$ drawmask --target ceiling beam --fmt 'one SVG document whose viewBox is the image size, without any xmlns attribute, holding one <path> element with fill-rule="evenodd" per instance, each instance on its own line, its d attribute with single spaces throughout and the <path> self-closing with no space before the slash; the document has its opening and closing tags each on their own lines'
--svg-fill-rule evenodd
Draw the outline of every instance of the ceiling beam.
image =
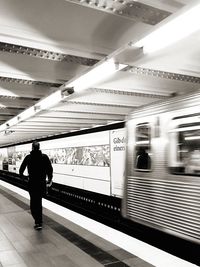
<svg viewBox="0 0 200 267">
<path fill-rule="evenodd" d="M 137 21 L 152 25 L 154 25 L 160 22 L 171 14 L 171 12 L 158 8 L 139 2 L 128 0 L 129 1 L 123 0 L 66 0 L 66 1 L 74 3 L 90 8 L 109 13 L 115 15 L 123 17 Z"/>
<path fill-rule="evenodd" d="M 33 48 L 19 45 L 11 44 L 3 42 L 0 42 L 0 51 L 5 52 L 7 52 L 15 54 L 20 54 L 33 57 L 40 58 L 48 60 L 59 61 L 64 61 L 70 63 L 78 64 L 88 66 L 92 66 L 98 62 L 99 60 L 91 58 L 82 57 L 78 56 L 70 55 L 65 54 L 51 51 Z"/>
</svg>

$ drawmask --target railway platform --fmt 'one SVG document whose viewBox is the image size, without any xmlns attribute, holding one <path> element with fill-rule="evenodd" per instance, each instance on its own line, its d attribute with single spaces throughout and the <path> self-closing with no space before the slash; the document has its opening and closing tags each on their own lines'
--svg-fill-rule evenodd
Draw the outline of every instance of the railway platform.
<svg viewBox="0 0 200 267">
<path fill-rule="evenodd" d="M 7 267 L 46 267 L 50 267 L 54 266 L 59 267 L 100 267 L 104 266 L 109 267 L 150 267 L 155 266 L 162 267 L 166 266 L 175 267 L 179 266 L 184 267 L 191 267 L 196 265 L 180 259 L 142 242 L 129 237 L 121 233 L 103 225 L 48 201 L 44 199 L 43 204 L 44 222 L 44 226 L 42 230 L 38 231 L 33 228 L 33 220 L 29 210 L 29 201 L 27 192 L 1 181 L 0 182 L 0 266 Z"/>
</svg>

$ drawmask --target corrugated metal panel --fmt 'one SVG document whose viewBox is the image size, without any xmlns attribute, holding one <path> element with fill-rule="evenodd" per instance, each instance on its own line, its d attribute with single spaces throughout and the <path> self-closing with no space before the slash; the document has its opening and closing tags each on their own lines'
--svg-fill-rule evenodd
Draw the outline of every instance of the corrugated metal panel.
<svg viewBox="0 0 200 267">
<path fill-rule="evenodd" d="M 139 220 L 147 224 L 151 224 L 157 228 L 162 228 L 162 230 L 168 230 L 178 234 L 182 234 L 187 238 L 193 238 L 199 242 L 200 242 L 200 184 L 192 184 L 184 182 L 139 178 L 130 176 L 128 177 L 127 192 L 127 216 L 134 220 Z"/>
<path fill-rule="evenodd" d="M 144 106 L 133 111 L 133 113 L 129 115 L 129 119 L 136 118 L 143 116 L 148 116 L 162 113 L 177 110 L 183 108 L 187 108 L 200 105 L 200 90 L 195 90 L 195 92 L 190 93 L 172 98 L 172 97 L 167 100 L 163 101 L 162 101 Z"/>
</svg>

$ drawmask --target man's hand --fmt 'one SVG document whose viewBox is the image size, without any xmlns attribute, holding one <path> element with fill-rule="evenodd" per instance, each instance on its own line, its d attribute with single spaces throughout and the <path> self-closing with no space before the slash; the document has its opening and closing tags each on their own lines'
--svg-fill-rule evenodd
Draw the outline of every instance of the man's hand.
<svg viewBox="0 0 200 267">
<path fill-rule="evenodd" d="M 47 187 L 51 187 L 52 185 L 52 179 L 51 181 L 47 181 Z"/>
</svg>

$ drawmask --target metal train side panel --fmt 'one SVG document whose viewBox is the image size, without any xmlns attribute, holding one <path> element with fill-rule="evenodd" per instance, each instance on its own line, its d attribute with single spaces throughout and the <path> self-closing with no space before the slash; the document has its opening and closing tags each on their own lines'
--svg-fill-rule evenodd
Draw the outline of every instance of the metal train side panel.
<svg viewBox="0 0 200 267">
<path fill-rule="evenodd" d="M 200 175 L 178 175 L 174 174 L 169 171 L 169 164 L 171 155 L 169 151 L 170 144 L 169 133 L 173 126 L 173 117 L 183 116 L 197 114 L 197 117 L 200 116 L 200 90 L 199 92 L 185 96 L 174 98 L 168 101 L 147 107 L 139 110 L 131 114 L 127 122 L 127 137 L 128 141 L 127 152 L 127 162 L 125 186 L 123 205 L 123 215 L 128 218 L 172 234 L 200 243 Z M 152 165 L 150 171 L 138 171 L 134 166 L 136 131 L 136 124 L 148 122 L 151 124 L 151 151 Z"/>
</svg>

